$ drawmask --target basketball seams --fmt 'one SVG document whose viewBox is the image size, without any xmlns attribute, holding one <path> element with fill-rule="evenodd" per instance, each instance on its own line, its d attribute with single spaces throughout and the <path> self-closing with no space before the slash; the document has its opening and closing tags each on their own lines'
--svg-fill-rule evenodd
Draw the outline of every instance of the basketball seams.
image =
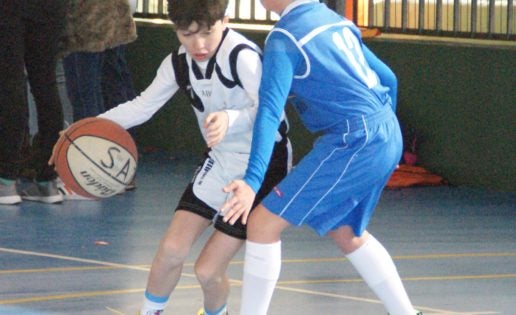
<svg viewBox="0 0 516 315">
<path fill-rule="evenodd" d="M 100 138 L 106 140 L 111 141 L 110 138 L 94 132 L 93 130 L 88 133 L 83 133 L 82 129 L 88 126 L 89 128 L 93 124 L 99 124 L 97 131 L 102 126 L 105 131 L 107 126 L 112 135 L 114 131 L 119 138 L 123 134 L 127 131 L 126 130 L 112 121 L 108 119 L 97 117 L 92 118 L 87 118 L 83 120 L 84 122 L 76 126 L 71 130 L 64 134 L 69 135 L 68 139 L 71 145 L 74 140 L 79 137 L 73 137 L 75 132 L 81 132 L 81 136 L 92 136 Z M 123 141 L 118 144 L 126 149 L 130 155 L 134 158 L 137 163 L 138 160 L 138 154 L 133 154 L 133 152 L 137 152 L 136 144 L 132 138 L 128 138 L 127 137 L 128 141 Z"/>
<path fill-rule="evenodd" d="M 107 175 L 115 181 L 121 184 L 125 185 L 127 184 L 119 180 L 108 172 L 106 171 L 95 161 L 78 145 L 74 142 L 69 143 L 72 145 L 87 159 L 99 170 L 103 172 L 103 173 Z M 130 151 L 126 149 L 121 146 L 127 153 L 132 156 L 133 155 Z M 120 145 L 108 139 L 102 138 L 105 140 L 109 142 L 114 143 L 119 146 L 120 146 Z M 81 135 L 81 137 L 85 136 L 89 136 L 87 135 Z M 102 137 L 98 137 L 96 138 L 100 138 Z M 76 138 L 77 139 L 80 137 Z M 72 175 L 73 177 L 73 172 Z"/>
<path fill-rule="evenodd" d="M 70 189 L 83 196 L 97 198 L 103 198 L 113 196 L 126 186 L 134 177 L 138 161 L 138 154 L 136 144 L 128 132 L 115 122 L 105 118 L 91 117 L 76 122 L 66 129 L 56 143 L 54 164 L 56 170 L 63 181 Z M 107 160 L 103 161 L 101 154 L 106 154 Z M 85 143 L 79 141 L 84 137 L 93 139 L 84 139 Z M 97 145 L 97 140 L 100 149 L 96 151 Z M 101 147 L 106 149 L 105 153 Z M 125 176 L 121 179 L 120 175 Z"/>
</svg>

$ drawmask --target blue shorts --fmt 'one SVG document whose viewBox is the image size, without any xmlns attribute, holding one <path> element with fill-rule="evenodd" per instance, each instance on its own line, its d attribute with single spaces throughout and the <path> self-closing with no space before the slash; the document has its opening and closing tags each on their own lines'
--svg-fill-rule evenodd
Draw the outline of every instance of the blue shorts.
<svg viewBox="0 0 516 315">
<path fill-rule="evenodd" d="M 366 228 L 377 204 L 387 181 L 400 160 L 402 151 L 402 140 L 400 128 L 397 118 L 388 105 L 377 113 L 357 119 L 345 121 L 339 126 L 335 126 L 316 141 L 313 148 L 267 196 L 262 203 L 266 208 L 294 225 L 306 224 L 315 230 L 320 236 L 345 225 L 351 226 L 356 236 L 360 236 Z"/>
</svg>

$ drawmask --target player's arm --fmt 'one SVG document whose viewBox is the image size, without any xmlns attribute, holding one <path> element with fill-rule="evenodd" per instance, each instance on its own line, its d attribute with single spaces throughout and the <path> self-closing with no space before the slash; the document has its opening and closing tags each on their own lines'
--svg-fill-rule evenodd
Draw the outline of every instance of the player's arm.
<svg viewBox="0 0 516 315">
<path fill-rule="evenodd" d="M 134 99 L 121 104 L 97 116 L 99 117 L 106 118 L 116 122 L 126 129 L 143 123 L 149 120 L 175 93 L 179 88 L 175 78 L 171 60 L 171 55 L 168 55 L 162 62 L 158 69 L 155 77 L 150 85 L 138 96 Z"/>
<path fill-rule="evenodd" d="M 389 88 L 389 95 L 391 99 L 393 111 L 397 110 L 396 109 L 397 103 L 397 96 L 398 84 L 396 76 L 392 70 L 381 60 L 364 44 L 362 46 L 363 53 L 366 60 L 372 70 L 375 71 L 379 78 L 382 85 Z"/>
<path fill-rule="evenodd" d="M 225 187 L 225 192 L 232 192 L 233 196 L 223 206 L 224 219 L 232 224 L 241 217 L 244 224 L 245 224 L 255 196 L 261 185 L 271 157 L 275 141 L 275 137 L 284 109 L 298 62 L 302 57 L 294 43 L 283 34 L 275 32 L 270 34 L 266 43 L 263 64 L 263 72 L 259 90 L 259 105 L 254 127 L 250 157 L 247 170 L 243 180 L 235 180 Z"/>
</svg>

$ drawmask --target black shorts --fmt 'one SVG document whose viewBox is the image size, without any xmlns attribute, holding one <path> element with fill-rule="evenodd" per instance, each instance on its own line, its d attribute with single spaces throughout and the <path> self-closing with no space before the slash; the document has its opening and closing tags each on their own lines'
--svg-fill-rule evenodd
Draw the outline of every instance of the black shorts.
<svg viewBox="0 0 516 315">
<path fill-rule="evenodd" d="M 215 209 L 197 197 L 193 191 L 193 180 L 186 188 L 175 211 L 182 210 L 189 211 L 214 222 L 214 228 L 228 235 L 241 239 L 246 239 L 246 226 L 242 224 L 240 219 L 232 225 L 223 221 L 223 217 L 219 215 L 219 209 Z M 280 142 L 276 143 L 274 149 L 272 157 L 262 185 L 256 196 L 253 207 L 259 204 L 264 197 L 271 191 L 273 187 L 283 179 L 291 168 L 292 155 L 290 145 L 286 138 Z M 200 163 L 194 178 L 198 175 L 208 162 L 213 163 L 210 157 L 206 156 L 202 163 Z"/>
</svg>

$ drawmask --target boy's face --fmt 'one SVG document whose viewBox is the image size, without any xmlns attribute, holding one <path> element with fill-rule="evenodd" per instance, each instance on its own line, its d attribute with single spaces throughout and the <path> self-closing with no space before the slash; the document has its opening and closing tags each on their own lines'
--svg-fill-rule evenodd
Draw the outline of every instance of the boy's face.
<svg viewBox="0 0 516 315">
<path fill-rule="evenodd" d="M 226 28 L 228 20 L 227 16 L 223 19 L 218 21 L 209 28 L 207 27 L 200 27 L 196 21 L 190 24 L 188 28 L 178 29 L 176 31 L 177 36 L 181 44 L 185 47 L 188 54 L 196 61 L 200 62 L 209 60 L 214 55 L 223 35 L 223 32 Z"/>
<path fill-rule="evenodd" d="M 298 0 L 261 0 L 261 2 L 264 8 L 270 11 L 272 11 L 278 14 L 282 14 L 280 13 L 291 3 L 296 1 Z"/>
</svg>

